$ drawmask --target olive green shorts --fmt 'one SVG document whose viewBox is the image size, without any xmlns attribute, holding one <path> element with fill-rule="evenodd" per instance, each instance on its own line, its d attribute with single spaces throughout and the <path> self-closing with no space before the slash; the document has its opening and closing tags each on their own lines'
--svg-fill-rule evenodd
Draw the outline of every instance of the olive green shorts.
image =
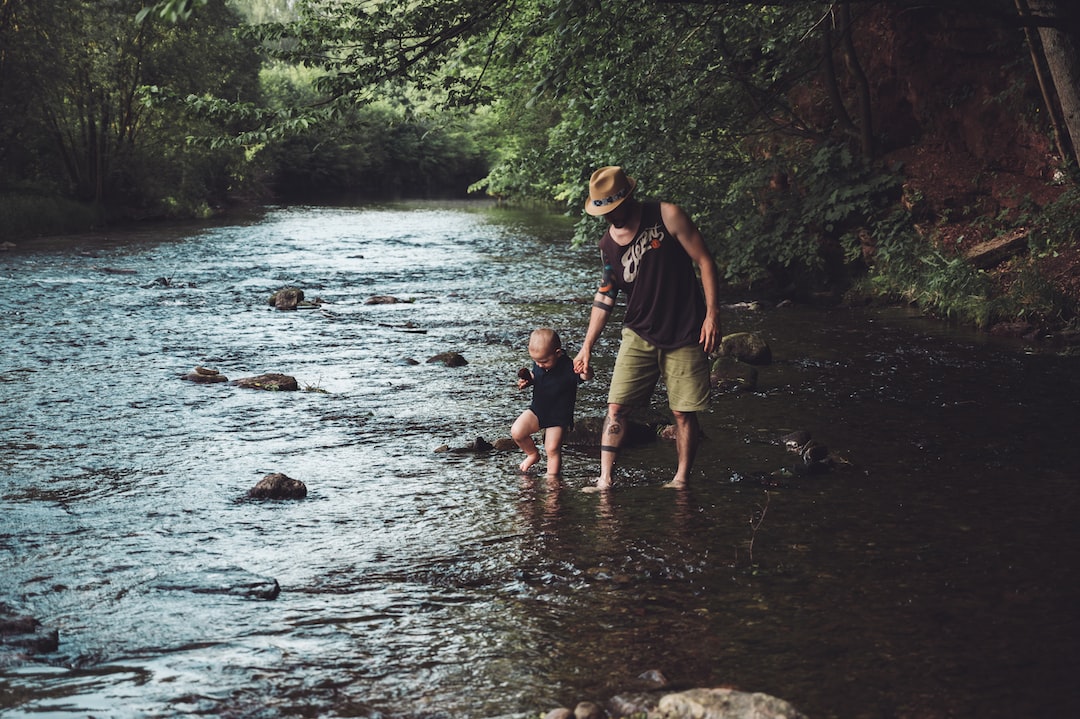
<svg viewBox="0 0 1080 719">
<path fill-rule="evenodd" d="M 647 405 L 658 380 L 662 376 L 666 385 L 670 410 L 680 412 L 696 412 L 704 410 L 708 405 L 710 386 L 708 360 L 701 346 L 696 344 L 671 350 L 660 349 L 645 340 L 632 330 L 623 327 L 622 339 L 616 360 L 609 389 L 608 403 L 637 407 Z"/>
</svg>

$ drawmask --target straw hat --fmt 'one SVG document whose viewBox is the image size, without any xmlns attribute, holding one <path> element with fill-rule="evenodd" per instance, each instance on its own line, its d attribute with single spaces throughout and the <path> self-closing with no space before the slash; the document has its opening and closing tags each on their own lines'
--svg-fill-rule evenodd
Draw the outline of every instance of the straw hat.
<svg viewBox="0 0 1080 719">
<path fill-rule="evenodd" d="M 585 212 L 590 215 L 599 216 L 607 214 L 615 209 L 626 199 L 631 196 L 636 186 L 636 180 L 626 175 L 622 168 L 617 166 L 607 166 L 596 170 L 590 178 L 589 193 L 589 199 L 585 206 Z"/>
</svg>

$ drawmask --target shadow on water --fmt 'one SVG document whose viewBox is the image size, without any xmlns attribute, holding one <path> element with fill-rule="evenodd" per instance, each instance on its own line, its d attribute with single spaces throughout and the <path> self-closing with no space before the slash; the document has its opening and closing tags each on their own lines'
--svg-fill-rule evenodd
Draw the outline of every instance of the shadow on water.
<svg viewBox="0 0 1080 719">
<path fill-rule="evenodd" d="M 1066 716 L 1080 709 L 1072 684 L 1078 660 L 1075 416 L 1078 361 L 934 324 L 899 311 L 726 308 L 724 331 L 759 331 L 774 349 L 754 392 L 718 394 L 702 421 L 706 437 L 689 491 L 661 490 L 674 465 L 673 447 L 663 440 L 623 453 L 617 492 L 585 495 L 598 461 L 594 448 L 568 448 L 561 484 L 516 474 L 517 452 L 434 453 L 436 446 L 503 437 L 528 398 L 513 386 L 533 326 L 554 325 L 572 348 L 580 341 L 596 276 L 594 250 L 568 248 L 566 219 L 429 204 L 348 208 L 279 208 L 254 223 L 38 243 L 0 254 L 0 296 L 6 307 L 0 375 L 0 600 L 60 629 L 60 649 L 0 672 L 0 706 L 5 716 L 533 716 L 550 708 L 635 690 L 644 671 L 660 670 L 678 687 L 725 685 L 782 696 L 814 717 Z M 175 580 L 231 572 L 275 578 L 282 591 L 273 601 L 195 590 Z M 296 376 L 304 392 L 261 392 L 179 379 L 195 365 L 213 366 L 231 379 L 274 371 Z M 798 428 L 830 448 L 836 463 L 827 473 L 805 474 L 778 438 Z M 597 349 L 598 378 L 581 389 L 578 417 L 601 416 L 617 335 L 611 327 Z M 306 482 L 310 495 L 301 502 L 241 502 L 260 476 L 279 471 Z M 266 299 L 287 284 L 324 301 L 318 309 L 279 313 Z M 425 360 L 443 351 L 459 351 L 469 363 L 454 369 Z M 366 304 L 373 295 L 395 296 L 397 304 Z"/>
</svg>

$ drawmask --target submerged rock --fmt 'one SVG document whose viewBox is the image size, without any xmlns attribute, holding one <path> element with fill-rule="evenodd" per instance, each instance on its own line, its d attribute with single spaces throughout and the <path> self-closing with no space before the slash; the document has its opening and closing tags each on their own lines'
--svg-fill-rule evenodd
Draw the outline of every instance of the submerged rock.
<svg viewBox="0 0 1080 719">
<path fill-rule="evenodd" d="M 59 646 L 59 633 L 57 629 L 44 626 L 34 617 L 17 613 L 13 608 L 0 602 L 0 668 L 10 667 L 29 662 L 33 655 L 55 652 Z"/>
<path fill-rule="evenodd" d="M 273 600 L 280 594 L 280 586 L 276 579 L 254 574 L 238 567 L 225 567 L 221 568 L 179 573 L 158 579 L 153 585 L 158 589 L 173 591 L 185 591 L 200 594 L 220 594 L 234 596 L 248 599 Z"/>
<path fill-rule="evenodd" d="M 758 372 L 757 368 L 734 357 L 721 356 L 717 358 L 712 364 L 710 371 L 710 383 L 713 388 L 723 391 L 751 391 L 757 388 L 758 380 Z"/>
<path fill-rule="evenodd" d="M 469 442 L 462 446 L 452 448 L 444 445 L 435 451 L 457 453 L 479 453 L 491 451 L 495 447 L 481 436 L 477 436 L 474 440 Z"/>
</svg>

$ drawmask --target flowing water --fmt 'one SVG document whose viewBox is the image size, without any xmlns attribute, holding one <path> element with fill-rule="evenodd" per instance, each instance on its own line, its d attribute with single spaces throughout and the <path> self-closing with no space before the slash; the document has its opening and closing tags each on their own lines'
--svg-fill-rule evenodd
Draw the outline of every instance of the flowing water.
<svg viewBox="0 0 1080 719">
<path fill-rule="evenodd" d="M 689 491 L 661 489 L 674 467 L 674 447 L 664 440 L 622 454 L 617 492 L 583 494 L 598 467 L 595 448 L 567 448 L 562 486 L 516 473 L 520 452 L 436 453 L 436 447 L 502 437 L 528 399 L 514 384 L 531 328 L 552 324 L 572 349 L 580 342 L 598 272 L 595 250 L 569 248 L 566 221 L 471 205 L 275 209 L 248 223 L 30 242 L 0 255 L 0 601 L 59 629 L 59 651 L 0 670 L 0 715 L 7 717 L 457 717 L 534 716 L 551 708 L 639 690 L 643 671 L 660 670 L 675 688 L 724 685 L 782 696 L 813 717 L 1059 717 L 1080 715 L 1078 629 L 1078 360 L 952 329 L 900 312 L 726 306 L 723 331 L 759 331 L 775 356 L 754 392 L 718 393 L 702 420 L 706 437 Z M 766 475 L 796 464 L 777 438 L 800 428 L 831 449 L 837 465 L 827 472 L 765 482 Z M 180 379 L 197 364 L 235 379 L 275 371 L 297 377 L 301 391 L 274 393 Z M 282 592 L 273 600 L 199 591 L 221 571 L 276 578 Z M 580 390 L 578 417 L 600 416 L 618 332 L 611 325 L 595 356 L 599 375 Z M 304 481 L 310 493 L 301 501 L 244 501 L 247 490 L 271 471 Z M 287 284 L 323 301 L 318 309 L 278 312 L 266 299 Z M 469 364 L 458 368 L 425 361 L 445 350 L 460 352 Z M 376 294 L 398 297 L 398 304 L 366 304 Z"/>
</svg>

